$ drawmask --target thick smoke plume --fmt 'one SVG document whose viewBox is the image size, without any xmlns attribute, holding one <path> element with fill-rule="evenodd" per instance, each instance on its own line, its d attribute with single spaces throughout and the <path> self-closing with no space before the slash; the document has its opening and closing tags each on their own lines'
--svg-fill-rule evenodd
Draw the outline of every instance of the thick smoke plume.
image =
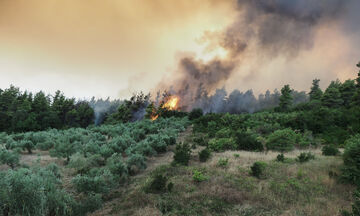
<svg viewBox="0 0 360 216">
<path fill-rule="evenodd" d="M 339 16 L 343 14 L 347 1 L 338 0 L 239 0 L 236 3 L 237 16 L 233 23 L 222 32 L 206 33 L 203 39 L 209 44 L 209 48 L 219 47 L 227 52 L 226 57 L 215 57 L 211 60 L 206 62 L 193 56 L 186 56 L 180 60 L 176 75 L 177 79 L 170 83 L 168 82 L 160 84 L 158 88 L 170 90 L 170 92 L 181 97 L 180 105 L 186 110 L 198 107 L 203 108 L 205 111 L 212 112 L 224 111 L 223 104 L 223 99 L 226 94 L 225 89 L 219 89 L 225 82 L 231 78 L 236 69 L 246 64 L 246 56 L 250 56 L 255 53 L 258 58 L 259 64 L 280 56 L 290 59 L 296 57 L 300 52 L 313 48 L 315 30 L 323 24 L 336 22 Z M 227 97 L 231 99 L 231 104 L 227 104 L 226 110 L 230 111 L 235 110 L 245 110 L 251 112 L 256 110 L 255 106 L 248 106 L 256 101 L 252 91 L 242 93 L 238 91 L 234 91 Z M 257 76 L 255 72 L 250 76 Z M 251 70 L 255 71 L 258 69 L 254 68 Z"/>
</svg>

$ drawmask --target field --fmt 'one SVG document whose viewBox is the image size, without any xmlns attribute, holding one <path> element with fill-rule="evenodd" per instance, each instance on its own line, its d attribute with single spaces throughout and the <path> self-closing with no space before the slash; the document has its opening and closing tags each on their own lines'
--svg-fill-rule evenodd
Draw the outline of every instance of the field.
<svg viewBox="0 0 360 216">
<path fill-rule="evenodd" d="M 54 130 L 7 135 L 3 134 L 2 138 L 5 148 L 2 153 L 6 152 L 19 160 L 0 167 L 3 177 L 2 186 L 2 200 L 9 203 L 9 210 L 3 209 L 4 215 L 24 213 L 30 215 L 212 215 L 339 215 L 342 210 L 350 211 L 355 187 L 339 181 L 343 164 L 342 156 L 324 156 L 315 138 L 299 132 L 295 133 L 294 145 L 291 150 L 283 151 L 284 160 L 278 160 L 279 151 L 266 150 L 260 149 L 242 150 L 232 145 L 248 149 L 247 142 L 258 148 L 263 148 L 261 136 L 266 137 L 274 133 L 260 129 L 258 124 L 249 127 L 253 134 L 249 137 L 235 133 L 236 123 L 249 124 L 260 117 L 256 115 L 246 120 L 240 116 L 208 115 L 191 122 L 186 118 L 161 118 L 154 121 L 145 120 L 132 123 L 99 126 L 82 129 Z M 186 142 L 189 153 L 188 163 L 184 165 L 174 162 L 174 152 L 180 151 L 174 147 Z M 260 176 L 254 176 L 252 169 L 253 164 L 259 161 L 264 162 L 266 166 Z M 10 202 L 24 202 L 22 195 L 29 198 L 25 211 L 14 206 Z M 275 122 L 282 118 L 278 116 L 268 121 L 267 129 L 280 126 Z M 310 153 L 314 158 L 300 162 L 299 155 Z M 198 156 L 205 149 L 210 149 L 210 155 L 204 160 Z M 24 184 L 25 188 L 17 188 L 12 186 L 18 184 Z M 46 187 L 33 188 L 32 184 Z M 218 128 L 213 131 L 206 127 Z M 258 137 L 251 141 L 254 134 Z M 224 119 L 231 120 L 224 124 Z M 159 176 L 164 177 L 158 181 Z"/>
</svg>

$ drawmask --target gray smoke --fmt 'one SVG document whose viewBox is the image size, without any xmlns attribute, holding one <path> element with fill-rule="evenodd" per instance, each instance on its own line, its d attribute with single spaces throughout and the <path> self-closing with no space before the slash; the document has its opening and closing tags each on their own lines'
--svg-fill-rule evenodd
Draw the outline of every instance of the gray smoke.
<svg viewBox="0 0 360 216">
<path fill-rule="evenodd" d="M 247 53 L 255 53 L 263 58 L 260 59 L 270 60 L 278 56 L 284 56 L 289 59 L 295 57 L 302 51 L 310 49 L 313 47 L 315 31 L 320 25 L 335 22 L 344 14 L 346 6 L 350 1 L 342 0 L 237 0 L 236 9 L 238 13 L 236 20 L 222 32 L 216 34 L 216 37 L 205 37 L 205 40 L 210 40 L 209 44 L 216 44 L 226 50 L 229 53 L 225 59 L 215 58 L 208 62 L 204 62 L 193 57 L 185 57 L 180 60 L 178 69 L 176 72 L 180 78 L 171 83 L 167 82 L 159 85 L 160 89 L 170 89 L 175 94 L 181 97 L 181 105 L 184 109 L 189 110 L 195 107 L 199 107 L 214 112 L 218 110 L 222 107 L 223 101 L 224 89 L 217 89 L 222 85 L 230 78 L 236 69 L 244 63 L 243 58 Z M 237 107 L 242 107 L 242 103 L 246 100 L 246 104 L 254 104 L 256 100 L 251 91 L 243 93 L 234 90 L 229 96 L 232 101 L 228 109 L 233 110 Z M 236 100 L 242 100 L 242 102 L 236 102 Z M 257 108 L 248 111 L 255 111 Z M 255 72 L 252 76 L 257 76 Z M 247 110 L 244 106 L 242 109 Z"/>
</svg>

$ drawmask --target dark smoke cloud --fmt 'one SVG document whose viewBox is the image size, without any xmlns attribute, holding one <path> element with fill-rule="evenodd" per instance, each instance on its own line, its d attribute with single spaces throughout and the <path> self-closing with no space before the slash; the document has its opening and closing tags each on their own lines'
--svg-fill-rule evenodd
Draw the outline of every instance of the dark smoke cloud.
<svg viewBox="0 0 360 216">
<path fill-rule="evenodd" d="M 213 33 L 215 34 L 208 33 L 204 36 L 211 46 L 217 45 L 227 51 L 227 55 L 226 59 L 216 58 L 208 62 L 204 62 L 193 57 L 185 57 L 180 60 L 178 69 L 176 72 L 180 78 L 171 83 L 167 82 L 159 85 L 160 88 L 171 89 L 173 93 L 181 97 L 181 105 L 188 110 L 195 107 L 200 107 L 210 112 L 216 112 L 220 110 L 224 101 L 225 90 L 217 88 L 224 84 L 232 75 L 237 68 L 245 64 L 243 57 L 250 53 L 255 53 L 259 57 L 259 64 L 262 61 L 268 61 L 279 56 L 283 56 L 287 59 L 295 58 L 302 51 L 312 49 L 314 42 L 314 37 L 316 29 L 322 25 L 336 22 L 344 13 L 346 6 L 350 1 L 338 0 L 237 0 L 236 5 L 238 13 L 236 20 L 222 32 Z M 241 109 L 242 103 L 247 105 L 257 103 L 252 91 L 242 93 L 234 90 L 229 96 L 231 99 L 228 110 Z M 243 109 L 252 112 L 258 108 L 250 110 L 245 108 Z M 243 100 L 243 102 L 235 102 L 238 100 Z M 251 76 L 256 76 L 256 71 Z"/>
</svg>

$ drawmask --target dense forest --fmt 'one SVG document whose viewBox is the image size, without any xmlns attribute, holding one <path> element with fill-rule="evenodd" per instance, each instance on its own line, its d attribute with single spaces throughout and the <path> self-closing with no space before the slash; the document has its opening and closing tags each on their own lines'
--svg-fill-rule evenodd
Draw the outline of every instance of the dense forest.
<svg viewBox="0 0 360 216">
<path fill-rule="evenodd" d="M 46 95 L 41 91 L 33 95 L 32 93 L 26 92 L 21 92 L 18 87 L 10 86 L 9 88 L 4 90 L 0 89 L 0 131 L 13 132 L 20 132 L 45 130 L 51 128 L 55 128 L 60 129 L 74 127 L 85 127 L 92 123 L 94 118 L 94 112 L 93 110 L 86 101 L 75 101 L 75 99 L 66 98 L 60 91 L 57 91 L 54 96 Z"/>
<path fill-rule="evenodd" d="M 295 92 L 289 85 L 284 85 L 276 95 L 268 93 L 258 98 L 238 96 L 243 94 L 238 92 L 227 95 L 224 88 L 215 101 L 223 108 L 215 111 L 201 109 L 200 105 L 192 105 L 193 109 L 189 113 L 177 106 L 178 98 L 165 92 L 159 101 L 152 101 L 150 95 L 139 93 L 127 100 L 104 100 L 78 101 L 66 97 L 58 90 L 53 97 L 40 92 L 34 94 L 23 92 L 13 86 L 0 92 L 0 172 L 0 215 L 85 215 L 93 212 L 97 215 L 261 215 L 333 215 L 354 216 L 360 213 L 360 70 L 355 80 L 333 81 L 324 91 L 319 87 L 320 79 L 314 79 L 308 94 Z M 236 106 L 245 98 L 251 98 L 257 108 L 250 111 Z M 112 211 L 104 213 L 107 208 Z"/>
</svg>

